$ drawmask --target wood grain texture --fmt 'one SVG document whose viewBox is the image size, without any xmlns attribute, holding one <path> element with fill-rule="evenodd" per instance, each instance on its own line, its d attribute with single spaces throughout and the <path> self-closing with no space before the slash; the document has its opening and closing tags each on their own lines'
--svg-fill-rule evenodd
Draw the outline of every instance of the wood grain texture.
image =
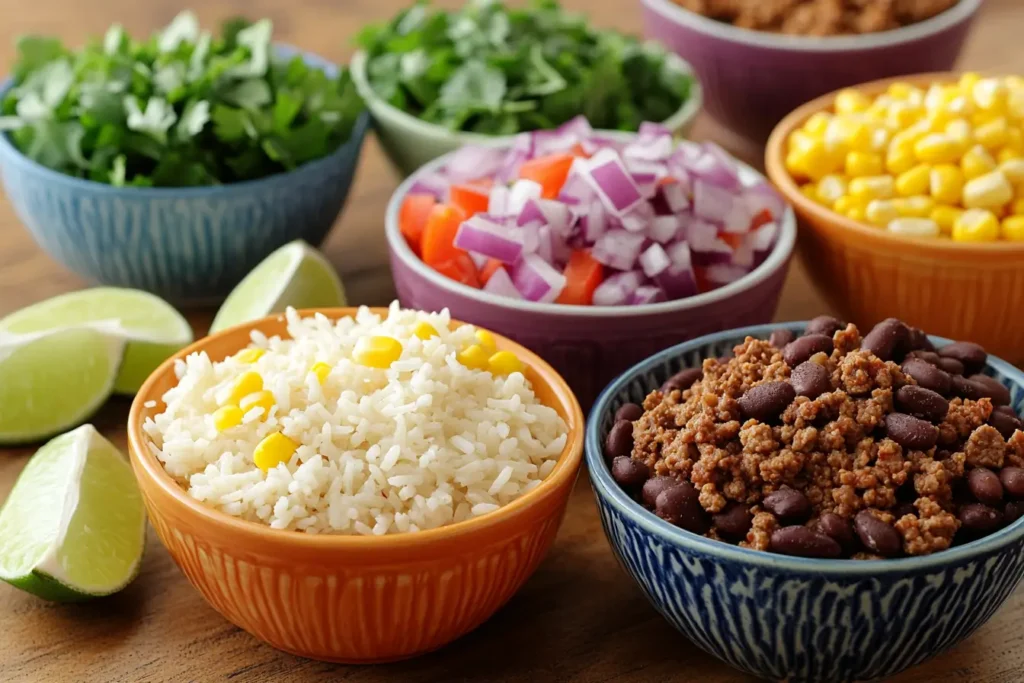
<svg viewBox="0 0 1024 683">
<path fill-rule="evenodd" d="M 707 655 L 678 635 L 646 602 L 617 565 L 603 536 L 585 475 L 576 488 L 565 523 L 548 558 L 512 601 L 479 629 L 445 649 L 409 662 L 372 667 L 347 667 L 304 660 L 275 651 L 222 619 L 193 589 L 152 534 L 140 578 L 122 594 L 91 604 L 68 606 L 46 604 L 5 585 L 0 585 L 0 681 L 7 683 L 135 683 L 245 681 L 290 683 L 330 680 L 350 683 L 462 681 L 553 681 L 639 683 L 669 681 L 736 683 L 751 680 Z M 326 253 L 343 274 L 353 303 L 386 304 L 393 295 L 382 232 L 383 209 L 397 182 L 371 138 L 363 156 L 347 210 L 327 242 Z M 205 24 L 239 13 L 273 18 L 281 38 L 339 62 L 351 55 L 350 39 L 364 22 L 388 17 L 406 3 L 401 0 L 207 0 L 196 10 Z M 118 21 L 133 31 L 148 31 L 167 22 L 181 6 L 166 0 L 94 0 L 88 3 L 69 0 L 0 1 L 0 72 L 7 73 L 12 55 L 11 40 L 25 31 L 53 33 L 75 44 Z M 1024 659 L 1024 591 L 1018 591 L 986 626 L 951 652 L 893 679 L 898 683 L 926 683 L 938 680 L 968 683 L 1009 683 L 1020 680 Z M 0 316 L 33 302 L 85 284 L 52 262 L 31 240 L 0 196 Z M 964 55 L 963 65 L 981 70 L 1024 72 L 1024 57 L 1017 34 L 1024 23 L 1024 1 L 989 0 Z M 812 290 L 801 264 L 793 264 L 778 315 L 780 320 L 804 319 L 825 311 L 823 300 Z M 565 0 L 568 6 L 590 12 L 598 23 L 639 31 L 639 14 L 634 0 Z M 737 139 L 703 118 L 694 136 L 715 139 L 758 166 L 760 149 Z M 115 400 L 93 422 L 123 448 L 127 401 Z M 26 450 L 0 451 L 0 500 L 5 498 L 30 453 Z M 188 312 L 198 334 L 204 332 L 212 312 Z"/>
</svg>

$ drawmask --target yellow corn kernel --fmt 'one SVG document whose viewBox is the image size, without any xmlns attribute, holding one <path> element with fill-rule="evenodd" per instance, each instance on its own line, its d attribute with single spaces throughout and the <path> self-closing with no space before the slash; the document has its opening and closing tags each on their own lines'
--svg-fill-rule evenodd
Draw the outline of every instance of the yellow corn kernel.
<svg viewBox="0 0 1024 683">
<path fill-rule="evenodd" d="M 244 411 L 237 406 L 233 405 L 224 405 L 215 411 L 212 416 L 215 428 L 221 432 L 231 428 L 240 424 L 244 415 Z"/>
<path fill-rule="evenodd" d="M 954 225 L 958 218 L 963 214 L 963 210 L 951 206 L 939 205 L 934 208 L 929 216 L 939 227 L 941 232 L 946 235 L 951 234 Z"/>
<path fill-rule="evenodd" d="M 970 180 L 964 185 L 962 204 L 965 208 L 997 209 L 1013 200 L 1013 189 L 1010 183 L 1002 172 L 998 170 Z"/>
<path fill-rule="evenodd" d="M 922 195 L 929 190 L 931 166 L 924 164 L 919 164 L 913 168 L 899 175 L 895 182 L 895 189 L 898 194 L 902 196 Z"/>
<path fill-rule="evenodd" d="M 930 172 L 929 185 L 930 194 L 935 201 L 950 204 L 956 204 L 961 201 L 963 186 L 965 181 L 963 172 L 958 166 L 951 164 L 944 164 L 933 167 Z"/>
<path fill-rule="evenodd" d="M 831 174 L 821 179 L 816 188 L 816 194 L 817 200 L 830 206 L 832 206 L 838 199 L 846 194 L 848 190 L 848 183 L 845 177 L 838 175 Z"/>
<path fill-rule="evenodd" d="M 1024 159 L 1024 152 L 1009 147 L 1005 147 L 999 151 L 996 156 L 996 161 L 1001 164 L 1011 160 Z"/>
<path fill-rule="evenodd" d="M 1024 196 L 1015 200 L 1012 204 L 1010 208 L 1012 215 L 1024 215 Z"/>
<path fill-rule="evenodd" d="M 971 209 L 964 212 L 954 224 L 952 235 L 952 239 L 956 241 L 977 242 L 986 242 L 998 239 L 1000 226 L 997 218 L 991 211 L 980 209 Z"/>
<path fill-rule="evenodd" d="M 1007 104 L 1009 91 L 1006 85 L 1001 79 L 993 78 L 986 78 L 978 81 L 970 91 L 974 104 L 981 110 L 999 115 L 1004 114 L 1007 110 Z"/>
<path fill-rule="evenodd" d="M 386 369 L 401 356 L 403 348 L 401 343 L 396 339 L 386 336 L 371 336 L 367 337 L 360 337 L 355 346 L 353 353 L 353 360 L 357 363 L 369 367 L 380 369 Z"/>
<path fill-rule="evenodd" d="M 921 119 L 925 112 L 924 108 L 909 102 L 904 102 L 900 101 L 893 104 L 888 110 L 886 120 L 900 128 L 906 128 L 914 124 Z"/>
<path fill-rule="evenodd" d="M 891 104 L 881 98 L 877 98 L 862 114 L 867 117 L 879 121 L 883 121 L 887 119 L 889 110 Z"/>
<path fill-rule="evenodd" d="M 940 235 L 940 230 L 938 224 L 933 220 L 926 218 L 899 218 L 890 222 L 887 226 L 888 231 L 902 236 L 919 237 L 934 237 Z"/>
<path fill-rule="evenodd" d="M 896 219 L 900 215 L 895 206 L 892 200 L 872 200 L 867 205 L 865 212 L 865 217 L 867 221 L 875 225 L 881 226 L 885 226 L 891 221 Z"/>
<path fill-rule="evenodd" d="M 894 134 L 891 143 L 901 149 L 913 150 L 916 143 L 930 133 L 927 122 L 920 122 L 905 128 Z"/>
<path fill-rule="evenodd" d="M 421 321 L 415 326 L 413 331 L 415 335 L 422 340 L 426 340 L 436 336 L 439 336 L 437 330 L 429 322 Z"/>
<path fill-rule="evenodd" d="M 884 154 L 887 150 L 893 134 L 890 130 L 884 127 L 880 127 L 873 130 L 872 135 L 872 150 L 878 154 Z"/>
<path fill-rule="evenodd" d="M 883 170 L 883 160 L 881 156 L 875 153 L 853 151 L 846 154 L 845 165 L 846 174 L 851 177 L 873 176 L 882 174 Z"/>
<path fill-rule="evenodd" d="M 811 179 L 816 181 L 828 174 L 837 170 L 840 164 L 833 155 L 829 154 L 821 141 L 813 141 L 808 144 L 802 144 L 792 147 L 787 155 L 786 162 L 787 169 L 794 175 Z"/>
<path fill-rule="evenodd" d="M 1001 235 L 1003 239 L 1014 241 L 1024 241 L 1024 216 L 1016 215 L 1004 219 L 1001 226 Z"/>
<path fill-rule="evenodd" d="M 311 371 L 315 374 L 319 383 L 322 384 L 327 380 L 333 368 L 329 364 L 322 362 L 317 362 L 311 367 Z"/>
<path fill-rule="evenodd" d="M 841 90 L 836 96 L 834 107 L 836 112 L 840 114 L 850 114 L 865 111 L 871 104 L 871 100 L 864 94 L 858 90 L 850 88 Z"/>
<path fill-rule="evenodd" d="M 987 150 L 979 145 L 977 145 L 966 152 L 960 161 L 961 168 L 967 181 L 994 171 L 997 167 L 996 161 Z"/>
<path fill-rule="evenodd" d="M 252 393 L 263 390 L 263 378 L 256 372 L 250 371 L 242 374 L 235 381 L 224 403 L 228 405 L 238 405 L 242 398 Z"/>
<path fill-rule="evenodd" d="M 906 172 L 918 164 L 911 144 L 908 148 L 903 148 L 890 142 L 886 157 L 886 170 L 890 173 L 896 175 Z"/>
<path fill-rule="evenodd" d="M 248 395 L 241 400 L 239 406 L 243 413 L 247 413 L 251 410 L 258 407 L 263 409 L 262 416 L 265 420 L 275 403 L 274 395 L 270 391 L 264 390 Z"/>
<path fill-rule="evenodd" d="M 480 346 L 486 351 L 490 353 L 494 353 L 496 349 L 496 341 L 492 333 L 483 329 L 478 329 L 475 333 L 475 337 Z"/>
<path fill-rule="evenodd" d="M 847 117 L 835 117 L 830 123 L 825 133 L 824 140 L 826 150 L 832 153 L 841 154 L 851 151 L 871 152 L 873 148 L 873 137 L 871 128 L 863 121 Z"/>
<path fill-rule="evenodd" d="M 972 93 L 975 86 L 982 80 L 982 76 L 976 72 L 964 72 L 958 81 L 957 85 L 963 92 Z"/>
<path fill-rule="evenodd" d="M 974 132 L 974 137 L 977 142 L 990 151 L 995 151 L 1001 148 L 1008 142 L 1009 136 L 1009 126 L 1005 117 L 999 117 L 989 122 L 977 127 Z"/>
<path fill-rule="evenodd" d="M 811 136 L 819 139 L 823 137 L 828 126 L 832 116 L 826 112 L 818 112 L 809 117 L 802 127 L 804 132 Z"/>
<path fill-rule="evenodd" d="M 999 169 L 1012 185 L 1017 185 L 1024 182 L 1024 159 L 1015 158 L 1006 160 L 1000 164 Z"/>
<path fill-rule="evenodd" d="M 516 372 L 522 372 L 523 365 L 520 359 L 511 351 L 499 351 L 490 356 L 488 360 L 488 369 L 494 374 L 507 375 Z"/>
<path fill-rule="evenodd" d="M 299 444 L 279 432 L 269 435 L 259 442 L 254 450 L 253 456 L 254 464 L 265 473 L 280 464 L 288 462 L 297 449 Z"/>
<path fill-rule="evenodd" d="M 816 187 L 814 183 L 808 183 L 800 187 L 800 192 L 813 201 L 818 202 L 822 202 L 818 195 Z"/>
<path fill-rule="evenodd" d="M 864 209 L 866 202 L 860 199 L 847 195 L 836 200 L 832 207 L 835 212 L 846 215 L 853 209 L 857 207 Z"/>
<path fill-rule="evenodd" d="M 850 195 L 865 202 L 875 199 L 888 199 L 893 197 L 895 190 L 895 182 L 892 176 L 884 175 L 877 176 L 861 177 L 852 179 L 849 184 L 849 191 Z"/>
<path fill-rule="evenodd" d="M 943 133 L 931 133 L 918 140 L 914 146 L 914 151 L 918 160 L 926 163 L 937 164 L 953 162 L 959 158 L 962 153 L 962 149 L 956 140 Z"/>
<path fill-rule="evenodd" d="M 866 211 L 864 207 L 860 205 L 858 205 L 851 208 L 845 215 L 852 220 L 860 222 L 864 221 L 866 217 Z"/>
<path fill-rule="evenodd" d="M 248 364 L 254 363 L 265 354 L 265 350 L 258 348 L 247 348 L 237 352 L 233 357 L 240 362 Z"/>
<path fill-rule="evenodd" d="M 1006 149 L 1024 153 L 1024 131 L 1022 131 L 1020 127 L 1013 126 L 1009 128 L 1007 135 Z"/>
<path fill-rule="evenodd" d="M 923 94 L 916 86 L 906 82 L 895 82 L 890 84 L 887 90 L 887 94 L 891 97 L 897 100 L 907 100 Z"/>
<path fill-rule="evenodd" d="M 969 149 L 974 143 L 974 130 L 970 122 L 962 118 L 957 118 L 949 121 L 943 132 L 958 143 L 962 151 Z"/>
<path fill-rule="evenodd" d="M 935 202 L 931 197 L 920 195 L 911 197 L 899 198 L 892 200 L 897 211 L 901 217 L 923 218 L 928 217 L 935 206 Z"/>
<path fill-rule="evenodd" d="M 479 345 L 474 344 L 467 347 L 456 354 L 456 358 L 460 363 L 469 368 L 482 370 L 488 367 L 489 354 Z"/>
</svg>

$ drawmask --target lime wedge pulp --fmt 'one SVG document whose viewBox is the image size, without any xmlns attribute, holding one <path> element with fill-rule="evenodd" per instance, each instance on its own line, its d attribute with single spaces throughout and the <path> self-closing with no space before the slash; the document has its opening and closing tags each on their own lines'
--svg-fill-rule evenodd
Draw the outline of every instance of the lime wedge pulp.
<svg viewBox="0 0 1024 683">
<path fill-rule="evenodd" d="M 131 467 L 125 457 L 91 425 L 86 424 L 47 443 L 29 460 L 0 512 L 0 579 L 40 597 L 58 601 L 75 601 L 115 593 L 128 585 L 138 572 L 145 544 L 145 509 Z"/>
<path fill-rule="evenodd" d="M 124 340 L 90 327 L 58 329 L 47 334 L 18 337 L 0 344 L 0 445 L 34 442 L 74 427 L 90 417 L 110 397 L 124 354 Z"/>
<path fill-rule="evenodd" d="M 134 394 L 160 363 L 193 340 L 192 330 L 188 323 L 174 308 L 158 297 L 142 291 L 121 288 L 99 287 L 70 293 L 46 300 L 15 312 L 0 320 L 0 344 L 7 335 L 36 335 L 57 329 L 85 325 L 104 330 L 109 334 L 122 337 L 127 343 L 124 359 L 114 385 L 114 392 L 121 394 Z"/>
<path fill-rule="evenodd" d="M 264 259 L 234 288 L 218 311 L 211 327 L 211 333 L 242 323 L 284 311 L 289 306 L 296 308 L 322 308 L 344 306 L 346 302 L 343 286 L 332 265 L 320 252 L 301 240 L 296 240 L 279 248 Z"/>
</svg>

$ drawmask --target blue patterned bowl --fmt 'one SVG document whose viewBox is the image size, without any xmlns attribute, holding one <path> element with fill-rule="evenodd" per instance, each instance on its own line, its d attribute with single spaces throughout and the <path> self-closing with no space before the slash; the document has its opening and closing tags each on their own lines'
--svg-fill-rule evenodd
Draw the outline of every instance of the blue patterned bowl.
<svg viewBox="0 0 1024 683">
<path fill-rule="evenodd" d="M 117 187 L 68 176 L 45 167 L 24 156 L 4 135 L 0 135 L 0 173 L 8 197 L 21 221 L 26 225 L 38 244 L 58 261 L 82 277 L 101 284 L 142 289 L 179 304 L 211 303 L 220 299 L 271 251 L 299 237 L 316 247 L 322 243 L 345 203 L 370 118 L 365 111 L 356 123 L 350 140 L 330 155 L 287 172 L 257 180 L 210 187 L 186 188 L 145 188 Z M 313 54 L 301 53 L 307 62 L 330 73 L 337 67 Z M 279 55 L 297 54 L 292 47 L 278 46 Z M 11 86 L 10 80 L 0 88 L 0 98 Z"/>
<path fill-rule="evenodd" d="M 747 327 L 710 335 L 670 348 L 633 367 L 606 388 L 592 410 L 587 428 L 586 459 L 605 532 L 619 561 L 656 609 L 678 630 L 704 650 L 740 670 L 772 680 L 796 682 L 870 680 L 890 676 L 951 648 L 986 622 L 1014 589 L 1024 572 L 1024 519 L 980 540 L 928 556 L 880 561 L 822 560 L 797 558 L 750 550 L 701 537 L 666 523 L 629 498 L 612 479 L 600 448 L 617 408 L 626 402 L 638 402 L 678 370 L 699 364 L 703 358 L 721 356 L 748 336 L 764 338 L 781 326 L 800 332 L 806 323 Z M 1004 361 L 990 357 L 986 371 L 1010 388 L 1013 406 L 1019 411 L 1024 403 L 1024 374 Z M 950 341 L 932 336 L 937 347 Z"/>
</svg>

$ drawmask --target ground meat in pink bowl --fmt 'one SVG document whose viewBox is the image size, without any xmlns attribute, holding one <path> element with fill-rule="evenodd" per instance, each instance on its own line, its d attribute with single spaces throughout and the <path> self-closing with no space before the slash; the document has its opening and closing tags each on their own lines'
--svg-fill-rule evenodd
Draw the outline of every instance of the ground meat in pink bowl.
<svg viewBox="0 0 1024 683">
<path fill-rule="evenodd" d="M 1018 416 L 1024 405 L 1024 374 L 974 344 L 931 337 L 892 318 L 867 331 L 823 315 L 807 323 L 748 327 L 706 336 L 654 355 L 617 378 L 598 399 L 588 420 L 587 459 L 604 529 L 619 561 L 662 615 L 699 646 L 737 668 L 773 681 L 853 681 L 888 677 L 948 649 L 980 627 L 1013 591 L 1024 571 L 1024 432 Z"/>
</svg>

